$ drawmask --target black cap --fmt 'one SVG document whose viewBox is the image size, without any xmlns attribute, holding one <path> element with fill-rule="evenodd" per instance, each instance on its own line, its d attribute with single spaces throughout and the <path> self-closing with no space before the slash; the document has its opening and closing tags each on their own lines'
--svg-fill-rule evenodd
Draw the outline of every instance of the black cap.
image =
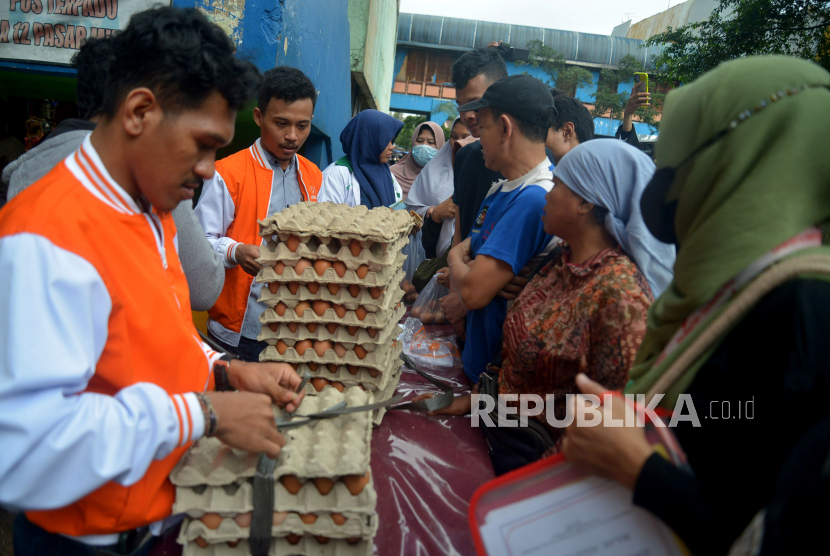
<svg viewBox="0 0 830 556">
<path fill-rule="evenodd" d="M 557 113 L 552 96 L 547 85 L 538 79 L 526 74 L 508 76 L 499 80 L 488 87 L 481 99 L 457 107 L 459 112 L 476 111 L 488 106 L 499 110 L 520 120 L 546 128 L 551 126 Z"/>
</svg>

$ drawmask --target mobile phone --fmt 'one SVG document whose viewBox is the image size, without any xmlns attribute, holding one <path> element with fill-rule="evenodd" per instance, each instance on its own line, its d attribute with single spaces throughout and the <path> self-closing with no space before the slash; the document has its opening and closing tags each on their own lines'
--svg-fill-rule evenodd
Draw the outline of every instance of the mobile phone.
<svg viewBox="0 0 830 556">
<path fill-rule="evenodd" d="M 643 72 L 635 72 L 634 75 L 634 80 L 636 84 L 641 83 L 641 82 L 645 84 L 645 91 L 643 92 L 649 93 L 649 83 L 648 74 Z"/>
</svg>

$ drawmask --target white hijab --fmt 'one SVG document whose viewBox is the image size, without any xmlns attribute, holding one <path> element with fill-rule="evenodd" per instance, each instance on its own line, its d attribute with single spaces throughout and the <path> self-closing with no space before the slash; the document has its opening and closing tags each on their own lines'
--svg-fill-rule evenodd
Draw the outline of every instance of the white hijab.
<svg viewBox="0 0 830 556">
<path fill-rule="evenodd" d="M 437 206 L 453 195 L 454 191 L 451 142 L 447 141 L 414 180 L 405 202 L 410 209 L 416 211 L 422 218 L 426 218 L 426 212 L 430 207 Z M 453 238 L 455 227 L 454 219 L 444 219 L 436 248 L 437 257 L 441 257 L 449 248 Z"/>
</svg>

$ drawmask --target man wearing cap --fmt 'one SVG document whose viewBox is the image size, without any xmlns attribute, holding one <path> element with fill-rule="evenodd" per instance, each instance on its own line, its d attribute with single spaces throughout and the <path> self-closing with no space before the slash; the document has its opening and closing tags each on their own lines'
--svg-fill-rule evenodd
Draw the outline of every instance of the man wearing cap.
<svg viewBox="0 0 830 556">
<path fill-rule="evenodd" d="M 533 259 L 542 257 L 550 251 L 558 240 L 545 233 L 541 218 L 545 204 L 545 194 L 553 188 L 551 165 L 545 150 L 545 140 L 556 113 L 553 98 L 544 83 L 528 75 L 514 75 L 500 80 L 491 85 L 479 100 L 460 106 L 459 112 L 475 110 L 479 112 L 478 121 L 483 158 L 488 169 L 499 172 L 507 178 L 493 184 L 483 202 L 469 237 L 450 251 L 448 259 L 453 287 L 458 291 L 467 310 L 467 337 L 463 355 L 465 373 L 474 384 L 488 364 L 498 355 L 508 301 L 497 294 L 525 267 L 533 268 Z"/>
</svg>

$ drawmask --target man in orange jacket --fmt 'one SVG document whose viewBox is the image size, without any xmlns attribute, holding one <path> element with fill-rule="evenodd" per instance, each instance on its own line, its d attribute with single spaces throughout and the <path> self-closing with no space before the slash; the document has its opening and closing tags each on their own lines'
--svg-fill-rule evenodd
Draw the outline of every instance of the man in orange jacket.
<svg viewBox="0 0 830 556">
<path fill-rule="evenodd" d="M 261 129 L 261 136 L 252 146 L 217 162 L 215 177 L 206 181 L 195 211 L 210 242 L 223 259 L 226 270 L 224 287 L 215 305 L 209 312 L 208 330 L 212 337 L 227 350 L 248 361 L 257 361 L 266 343 L 257 341 L 260 330 L 259 316 L 267 307 L 258 301 L 262 285 L 255 282 L 254 277 L 262 267 L 257 262 L 261 240 L 258 234 L 258 221 L 301 201 L 316 201 L 322 182 L 322 174 L 316 165 L 297 153 L 310 134 L 317 93 L 311 81 L 298 68 L 278 67 L 266 71 L 254 115 L 255 122 Z"/>
<path fill-rule="evenodd" d="M 19 511 L 14 531 L 15 555 L 146 554 L 152 538 L 168 526 L 176 491 L 167 476 L 194 440 L 214 435 L 233 447 L 277 457 L 285 440 L 277 430 L 271 404 L 276 401 L 292 411 L 302 398 L 293 394 L 301 379 L 289 365 L 233 361 L 202 343 L 192 322 L 188 287 L 177 252 L 176 228 L 170 211 L 192 196 L 200 180 L 213 177 L 216 149 L 232 141 L 237 110 L 252 96 L 261 78 L 254 65 L 234 58 L 234 43 L 199 11 L 166 7 L 138 13 L 113 40 L 102 119 L 80 148 L 0 210 L 0 476 L 0 504 Z M 232 388 L 236 393 L 213 391 Z"/>
</svg>

